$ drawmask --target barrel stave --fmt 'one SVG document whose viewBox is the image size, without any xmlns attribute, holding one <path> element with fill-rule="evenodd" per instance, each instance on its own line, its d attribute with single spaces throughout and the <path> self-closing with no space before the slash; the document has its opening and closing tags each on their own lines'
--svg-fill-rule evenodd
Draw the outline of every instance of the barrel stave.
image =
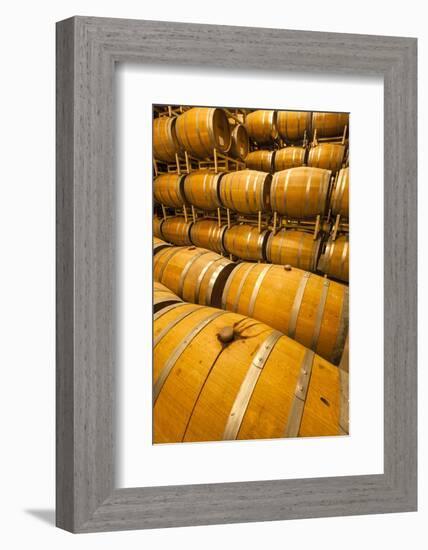
<svg viewBox="0 0 428 550">
<path fill-rule="evenodd" d="M 184 182 L 185 176 L 174 173 L 166 173 L 155 177 L 153 184 L 153 192 L 156 201 L 166 206 L 174 208 L 181 208 L 186 202 L 184 191 Z"/>
<path fill-rule="evenodd" d="M 339 215 L 345 218 L 349 218 L 349 167 L 345 167 L 347 168 L 342 168 L 339 172 L 335 186 L 332 193 L 331 202 L 331 208 L 333 216 Z"/>
<path fill-rule="evenodd" d="M 183 301 L 168 288 L 164 285 L 156 281 L 155 280 L 153 287 L 153 309 L 155 313 L 164 308 L 172 304 L 181 302 Z"/>
<path fill-rule="evenodd" d="M 266 256 L 268 261 L 274 264 L 285 265 L 290 265 L 304 270 L 315 271 L 316 269 L 321 240 L 313 238 L 313 234 L 302 231 L 282 229 L 275 234 L 272 233 L 269 237 L 266 248 Z"/>
<path fill-rule="evenodd" d="M 191 172 L 185 177 L 183 189 L 187 202 L 198 208 L 206 210 L 214 210 L 221 206 L 219 195 L 219 184 L 224 172 L 215 173 L 208 170 L 199 170 L 197 171 Z"/>
<path fill-rule="evenodd" d="M 326 377 L 326 364 L 321 361 L 314 361 L 311 372 L 311 377 L 299 431 L 299 437 L 317 437 L 320 433 L 324 436 L 332 436 L 345 433 L 344 426 L 342 429 L 341 422 L 341 391 L 345 390 L 341 386 L 341 371 L 337 368 L 328 368 Z"/>
<path fill-rule="evenodd" d="M 153 235 L 154 237 L 159 239 L 164 240 L 164 237 L 161 230 L 164 220 L 156 216 L 154 216 L 153 221 Z"/>
<path fill-rule="evenodd" d="M 345 152 L 345 146 L 337 143 L 321 143 L 310 149 L 308 157 L 308 166 L 322 169 L 331 170 L 332 172 L 336 172 L 340 170 L 343 163 Z"/>
<path fill-rule="evenodd" d="M 223 293 L 222 308 L 253 317 L 286 334 L 330 361 L 337 361 L 338 347 L 342 350 L 344 343 L 339 338 L 343 330 L 347 331 L 347 318 L 341 310 L 347 311 L 347 287 L 334 281 L 327 280 L 322 277 L 296 268 L 288 269 L 272 264 L 249 264 L 243 263 L 233 271 Z M 325 293 L 325 303 L 323 304 L 323 294 Z M 341 326 L 345 319 L 345 327 Z"/>
<path fill-rule="evenodd" d="M 306 148 L 302 147 L 289 146 L 276 151 L 274 161 L 274 171 L 280 171 L 296 167 L 303 166 L 305 163 L 306 152 Z"/>
<path fill-rule="evenodd" d="M 271 173 L 274 171 L 274 167 L 275 151 L 265 150 L 261 149 L 252 152 L 247 155 L 245 159 L 246 166 L 248 169 Z"/>
<path fill-rule="evenodd" d="M 153 120 L 153 154 L 155 159 L 164 162 L 176 162 L 176 154 L 180 154 L 180 148 L 175 131 L 176 117 L 158 117 Z"/>
<path fill-rule="evenodd" d="M 175 216 L 164 219 L 161 227 L 162 233 L 165 240 L 178 246 L 191 245 L 190 234 L 191 227 L 193 222 L 189 221 L 186 222 L 184 217 L 179 216 Z"/>
<path fill-rule="evenodd" d="M 163 249 L 171 246 L 171 244 L 166 242 L 163 240 L 155 236 L 153 238 L 153 253 L 155 254 L 159 252 Z"/>
<path fill-rule="evenodd" d="M 276 125 L 276 119 L 277 115 L 276 111 L 270 110 L 256 110 L 246 115 L 245 126 L 249 136 L 258 143 L 262 144 L 274 142 L 278 135 L 278 131 Z"/>
<path fill-rule="evenodd" d="M 263 172 L 252 170 L 241 170 L 224 175 L 220 182 L 220 199 L 224 207 L 245 214 L 256 214 L 260 211 L 264 211 L 269 210 L 269 197 L 272 175 Z"/>
<path fill-rule="evenodd" d="M 281 137 L 288 142 L 295 142 L 304 139 L 306 131 L 306 137 L 309 137 L 311 130 L 311 125 L 312 113 L 306 111 L 302 112 L 294 111 L 278 111 L 277 118 L 277 125 L 278 131 Z"/>
<path fill-rule="evenodd" d="M 227 228 L 227 225 L 219 226 L 218 221 L 213 219 L 200 219 L 193 224 L 191 229 L 190 236 L 193 245 L 211 250 L 219 254 L 225 253 L 224 243 L 223 245 L 224 235 Z"/>
<path fill-rule="evenodd" d="M 334 137 L 339 137 L 343 135 L 346 126 L 349 126 L 349 114 L 345 113 L 332 113 L 314 112 L 312 118 L 312 129 L 317 132 L 317 138 Z"/>
<path fill-rule="evenodd" d="M 249 139 L 247 131 L 243 124 L 236 124 L 233 129 L 231 133 L 231 142 L 230 155 L 234 158 L 244 160 L 248 154 L 249 150 Z"/>
<path fill-rule="evenodd" d="M 340 399 L 340 392 L 345 390 L 338 374 L 339 369 L 315 354 L 310 355 L 309 367 L 312 374 L 308 380 L 308 390 L 296 420 L 295 403 L 308 352 L 303 346 L 262 323 L 232 312 L 221 312 L 210 308 L 181 304 L 155 321 L 155 339 L 162 335 L 162 340 L 154 347 L 154 443 L 189 441 L 213 441 L 225 439 L 257 439 L 317 435 L 338 435 L 343 433 L 339 422 L 344 401 Z M 227 326 L 231 328 L 232 339 L 225 343 L 219 337 Z M 296 424 L 295 434 L 289 429 L 290 419 Z M 253 364 L 256 359 L 258 367 Z"/>
<path fill-rule="evenodd" d="M 175 247 L 161 252 L 154 257 L 154 279 L 161 282 L 186 301 L 220 307 L 222 293 L 228 277 L 235 264 L 229 260 L 211 251 L 191 246 L 189 247 Z"/>
<path fill-rule="evenodd" d="M 328 193 L 330 182 L 331 172 L 320 168 L 304 167 L 298 167 L 274 173 L 272 181 L 270 201 L 272 210 L 291 219 L 302 219 L 315 218 L 318 214 L 323 215 L 326 209 Z"/>
<path fill-rule="evenodd" d="M 325 273 L 329 276 L 333 278 L 348 282 L 349 280 L 349 239 L 348 235 L 340 235 L 334 240 L 330 237 L 326 244 L 325 250 L 319 260 L 318 266 L 319 270 Z"/>
<path fill-rule="evenodd" d="M 194 107 L 184 112 L 177 118 L 176 127 L 176 132 L 178 140 L 182 148 L 197 158 L 204 159 L 212 157 L 214 148 L 222 152 L 227 152 L 231 144 L 231 137 L 229 124 L 227 116 L 223 109 L 213 108 Z"/>
<path fill-rule="evenodd" d="M 250 261 L 261 261 L 266 260 L 266 243 L 270 233 L 270 230 L 263 230 L 260 232 L 257 226 L 253 226 L 246 224 L 239 224 L 231 227 L 226 230 L 224 238 L 224 245 L 227 252 L 238 258 Z"/>
</svg>

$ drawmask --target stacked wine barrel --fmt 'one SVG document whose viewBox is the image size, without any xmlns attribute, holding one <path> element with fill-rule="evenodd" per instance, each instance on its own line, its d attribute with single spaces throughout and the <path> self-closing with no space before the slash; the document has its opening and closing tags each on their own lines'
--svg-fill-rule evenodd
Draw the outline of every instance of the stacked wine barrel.
<svg viewBox="0 0 428 550">
<path fill-rule="evenodd" d="M 349 215 L 349 114 L 178 106 L 155 106 L 153 123 L 154 207 L 154 362 L 153 371 L 154 443 L 333 435 L 348 434 Z"/>
</svg>

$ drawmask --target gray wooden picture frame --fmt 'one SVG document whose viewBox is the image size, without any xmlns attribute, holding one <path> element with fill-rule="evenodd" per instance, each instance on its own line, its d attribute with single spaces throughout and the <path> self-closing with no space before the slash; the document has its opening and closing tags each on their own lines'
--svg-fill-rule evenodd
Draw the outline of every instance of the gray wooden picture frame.
<svg viewBox="0 0 428 550">
<path fill-rule="evenodd" d="M 57 459 L 57 526 L 73 532 L 87 532 L 348 515 L 414 511 L 417 507 L 417 317 L 416 313 L 417 231 L 416 182 L 417 172 L 417 40 L 412 38 L 343 34 L 82 17 L 74 17 L 57 23 Z M 263 71 L 381 75 L 384 80 L 384 263 L 384 473 L 378 475 L 118 489 L 114 485 L 115 452 L 114 413 L 115 379 L 115 208 L 114 155 L 114 69 L 117 62 L 237 69 L 246 69 L 263 76 Z"/>
</svg>

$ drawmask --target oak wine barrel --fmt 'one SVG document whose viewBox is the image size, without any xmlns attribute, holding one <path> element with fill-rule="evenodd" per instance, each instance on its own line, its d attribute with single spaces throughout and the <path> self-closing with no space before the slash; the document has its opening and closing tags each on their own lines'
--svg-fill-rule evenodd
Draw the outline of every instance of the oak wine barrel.
<svg viewBox="0 0 428 550">
<path fill-rule="evenodd" d="M 269 143 L 275 140 L 279 134 L 276 125 L 276 121 L 277 115 L 276 111 L 270 110 L 257 110 L 247 114 L 245 121 L 245 126 L 250 137 L 259 144 Z"/>
<path fill-rule="evenodd" d="M 277 116 L 277 127 L 280 135 L 286 142 L 293 142 L 303 140 L 306 132 L 307 137 L 309 137 L 311 130 L 312 113 L 306 111 L 302 112 L 294 111 L 278 111 Z"/>
<path fill-rule="evenodd" d="M 221 303 L 221 297 L 227 278 L 236 264 L 214 252 L 204 249 L 192 246 L 188 247 L 172 247 L 154 255 L 154 280 L 161 282 L 184 300 L 194 303 L 219 307 Z"/>
<path fill-rule="evenodd" d="M 161 250 L 167 247 L 170 247 L 171 245 L 172 244 L 168 243 L 161 239 L 155 236 L 153 238 L 153 253 L 155 254 Z"/>
<path fill-rule="evenodd" d="M 222 308 L 255 318 L 286 334 L 335 364 L 340 360 L 348 330 L 348 287 L 344 285 L 293 267 L 270 264 L 241 262 L 232 272 L 224 289 L 222 300 Z"/>
<path fill-rule="evenodd" d="M 260 234 L 258 227 L 245 224 L 239 224 L 231 227 L 226 230 L 224 238 L 224 247 L 228 253 L 241 259 L 251 261 L 261 261 L 266 260 L 266 253 L 265 255 L 266 243 L 271 231 L 264 229 Z"/>
<path fill-rule="evenodd" d="M 172 292 L 165 286 L 158 282 L 154 281 L 153 286 L 153 309 L 154 313 L 173 304 L 180 303 L 184 302 L 176 295 Z"/>
<path fill-rule="evenodd" d="M 232 210 L 245 214 L 255 214 L 261 211 L 269 210 L 269 196 L 272 177 L 270 174 L 264 172 L 252 170 L 242 170 L 231 172 L 224 175 L 220 182 L 220 199 L 223 206 Z"/>
<path fill-rule="evenodd" d="M 156 160 L 167 162 L 176 162 L 176 157 L 175 155 L 180 153 L 180 148 L 175 131 L 176 117 L 158 117 L 153 120 L 153 155 Z"/>
<path fill-rule="evenodd" d="M 232 130 L 231 135 L 231 141 L 230 156 L 237 159 L 244 160 L 248 154 L 249 150 L 249 140 L 247 130 L 243 124 L 236 124 Z"/>
<path fill-rule="evenodd" d="M 190 237 L 193 245 L 213 251 L 219 254 L 225 253 L 224 243 L 223 245 L 224 234 L 228 226 L 224 225 L 219 227 L 217 219 L 200 219 L 193 223 L 191 228 Z"/>
<path fill-rule="evenodd" d="M 318 269 L 330 277 L 347 282 L 349 281 L 349 239 L 348 235 L 342 235 L 333 240 L 331 238 L 327 241 L 324 253 L 321 256 L 318 265 Z"/>
<path fill-rule="evenodd" d="M 340 170 L 338 176 L 336 183 L 333 190 L 330 203 L 333 216 L 340 215 L 341 217 L 348 218 L 349 216 L 349 166 Z"/>
<path fill-rule="evenodd" d="M 345 145 L 334 143 L 321 143 L 309 150 L 308 161 L 308 166 L 321 168 L 335 172 L 339 171 L 341 168 L 343 163 L 345 152 Z"/>
<path fill-rule="evenodd" d="M 331 113 L 314 112 L 312 116 L 312 130 L 317 132 L 317 138 L 332 137 L 339 137 L 343 135 L 346 125 L 349 129 L 349 113 Z"/>
<path fill-rule="evenodd" d="M 190 221 L 186 222 L 184 217 L 180 216 L 166 218 L 163 222 L 161 228 L 164 239 L 169 242 L 179 246 L 191 245 L 190 234 L 190 230 L 193 222 Z"/>
<path fill-rule="evenodd" d="M 159 216 L 154 216 L 153 221 L 153 236 L 159 239 L 160 239 L 164 240 L 164 237 L 162 233 L 162 226 L 164 221 L 163 219 L 158 217 Z"/>
<path fill-rule="evenodd" d="M 214 148 L 221 152 L 227 152 L 231 144 L 231 137 L 229 124 L 227 116 L 224 110 L 219 108 L 212 108 L 194 107 L 179 115 L 176 122 L 176 134 L 179 142 L 183 149 L 192 155 L 198 158 L 203 159 L 212 157 Z"/>
<path fill-rule="evenodd" d="M 153 185 L 153 192 L 156 201 L 166 206 L 174 208 L 181 208 L 186 202 L 184 192 L 184 184 L 185 176 L 174 173 L 164 173 L 154 178 Z"/>
<path fill-rule="evenodd" d="M 153 400 L 153 417 L 154 443 L 169 443 L 199 441 L 246 440 L 252 439 L 342 435 L 348 433 L 348 374 L 293 340 L 264 324 L 235 313 L 184 303 L 158 313 L 154 321 Z"/>
<path fill-rule="evenodd" d="M 249 153 L 245 159 L 246 167 L 249 169 L 272 173 L 274 169 L 274 165 L 275 151 L 265 150 L 260 149 Z"/>
<path fill-rule="evenodd" d="M 197 171 L 191 172 L 185 177 L 184 184 L 184 195 L 188 202 L 198 208 L 206 210 L 215 210 L 221 206 L 219 195 L 219 184 L 224 173 L 216 173 L 205 170 L 199 170 Z"/>
<path fill-rule="evenodd" d="M 302 147 L 289 146 L 276 151 L 274 161 L 274 171 L 280 171 L 291 168 L 302 166 L 305 164 L 306 148 Z"/>
<path fill-rule="evenodd" d="M 277 172 L 273 176 L 270 195 L 271 210 L 292 219 L 303 219 L 312 218 L 325 213 L 331 173 L 329 170 L 324 170 L 319 168 L 305 167 L 297 167 Z"/>
<path fill-rule="evenodd" d="M 314 239 L 312 234 L 303 231 L 290 229 L 282 229 L 275 234 L 271 234 L 267 242 L 266 251 L 267 260 L 273 264 L 284 265 L 288 265 L 309 271 L 316 271 L 321 241 L 320 239 Z"/>
</svg>

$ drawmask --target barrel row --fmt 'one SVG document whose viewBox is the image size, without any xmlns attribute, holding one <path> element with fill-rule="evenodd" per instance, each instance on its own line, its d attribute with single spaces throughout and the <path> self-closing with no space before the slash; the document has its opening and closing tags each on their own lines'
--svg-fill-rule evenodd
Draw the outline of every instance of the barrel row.
<svg viewBox="0 0 428 550">
<path fill-rule="evenodd" d="M 264 144 L 271 143 L 280 137 L 287 142 L 296 142 L 312 136 L 319 138 L 330 138 L 343 136 L 349 126 L 349 115 L 346 113 L 332 113 L 288 111 L 262 110 L 256 110 L 247 115 L 245 121 L 245 126 L 250 137 L 256 142 L 260 144 Z"/>
<path fill-rule="evenodd" d="M 212 157 L 214 149 L 224 153 L 230 153 L 233 157 L 245 160 L 249 151 L 249 138 L 260 144 L 270 143 L 280 137 L 287 142 L 301 141 L 306 136 L 315 135 L 319 138 L 338 137 L 343 135 L 349 123 L 349 115 L 345 113 L 327 113 L 287 111 L 257 110 L 249 113 L 245 118 L 244 124 L 239 124 L 233 119 L 229 119 L 225 109 L 218 108 L 194 107 L 177 116 L 155 118 L 153 124 L 153 154 L 155 159 L 164 162 L 176 162 L 177 156 L 186 151 L 197 159 L 206 159 Z"/>
<path fill-rule="evenodd" d="M 318 271 L 326 274 L 332 278 L 347 282 L 349 278 L 349 235 L 340 235 L 335 238 L 329 237 L 326 242 L 320 237 L 314 239 L 313 234 L 305 231 L 293 229 L 282 229 L 276 232 L 266 229 L 259 231 L 258 227 L 246 224 L 237 224 L 230 227 L 226 225 L 219 226 L 217 221 L 213 219 L 200 219 L 195 222 L 187 221 L 182 217 L 178 216 L 160 220 L 155 218 L 157 235 L 179 246 L 192 245 L 213 251 L 219 254 L 228 254 L 242 260 L 251 261 L 264 261 L 280 265 L 288 265 L 313 272 Z M 160 250 L 168 243 L 161 244 L 155 235 L 154 253 Z"/>
<path fill-rule="evenodd" d="M 339 362 L 348 330 L 348 286 L 319 276 L 310 272 L 289 266 L 281 266 L 273 264 L 242 262 L 237 264 L 220 255 L 208 250 L 192 246 L 188 247 L 167 247 L 154 255 L 154 280 L 164 285 L 183 300 L 201 305 L 212 306 L 242 314 L 256 319 L 282 332 L 335 364 Z"/>
<path fill-rule="evenodd" d="M 333 214 L 347 218 L 349 214 L 349 168 L 342 168 L 336 178 L 332 179 L 332 171 L 316 167 L 296 167 L 280 171 L 272 175 L 266 172 L 246 169 L 228 173 L 214 173 L 207 170 L 199 170 L 186 175 L 168 173 L 157 176 L 154 180 L 154 197 L 157 202 L 171 208 L 180 208 L 184 205 L 189 204 L 206 211 L 213 211 L 221 207 L 243 214 L 255 215 L 259 212 L 276 212 L 291 219 L 307 219 L 326 214 L 329 207 Z"/>
<path fill-rule="evenodd" d="M 155 443 L 210 441 L 343 435 L 349 433 L 348 373 L 287 336 L 263 323 L 233 311 L 226 311 L 179 301 L 177 296 L 177 302 L 168 305 L 154 314 L 153 371 L 153 438 Z M 155 301 L 161 299 L 159 290 L 155 286 Z"/>
<path fill-rule="evenodd" d="M 251 152 L 245 157 L 245 163 L 247 168 L 272 173 L 305 165 L 329 170 L 334 173 L 338 172 L 344 165 L 346 149 L 345 145 L 338 143 L 321 143 L 310 148 L 295 146 L 290 146 L 276 150 L 259 149 Z"/>
</svg>

